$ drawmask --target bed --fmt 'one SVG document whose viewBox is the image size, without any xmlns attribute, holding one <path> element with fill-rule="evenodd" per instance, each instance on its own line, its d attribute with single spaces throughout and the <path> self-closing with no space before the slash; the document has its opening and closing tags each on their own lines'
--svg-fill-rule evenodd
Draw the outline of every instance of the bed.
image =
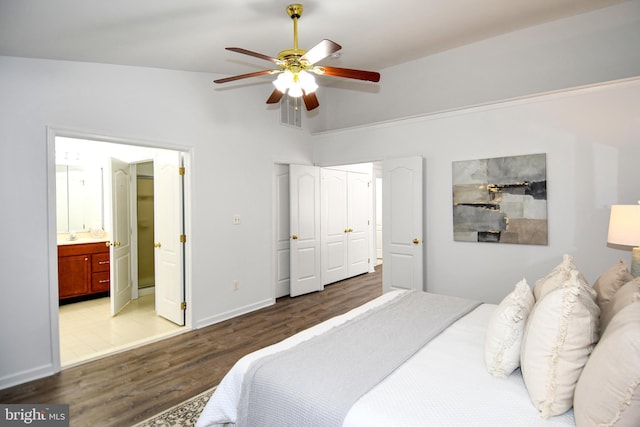
<svg viewBox="0 0 640 427">
<path fill-rule="evenodd" d="M 513 312 L 513 302 L 528 298 L 524 312 L 520 309 L 518 326 L 521 340 L 508 339 L 513 348 L 518 347 L 517 358 L 521 358 L 520 347 L 524 348 L 529 326 L 537 302 L 531 288 L 523 281 L 499 304 L 490 304 L 414 291 L 394 290 L 343 315 L 335 317 L 278 343 L 241 358 L 222 380 L 200 416 L 196 427 L 225 426 L 320 426 L 341 425 L 345 427 L 374 426 L 576 426 L 573 407 L 574 391 L 584 367 L 599 337 L 599 327 L 592 324 L 585 336 L 593 342 L 578 345 L 586 351 L 585 361 L 573 381 L 569 406 L 552 409 L 552 413 L 544 413 L 544 404 L 536 400 L 536 379 L 548 380 L 549 376 L 527 367 L 531 380 L 527 380 L 519 366 L 497 375 L 491 371 L 486 353 L 498 313 Z M 453 314 L 438 312 L 437 319 L 447 318 L 426 334 L 414 333 L 435 319 L 400 327 L 394 325 L 372 344 L 363 344 L 356 335 L 381 335 L 363 333 L 364 324 L 372 322 L 377 331 L 384 324 L 405 321 L 396 319 L 400 311 L 408 311 L 410 320 L 417 317 L 402 301 L 424 301 L 428 306 L 424 312 L 431 312 L 449 303 L 451 298 L 456 307 Z M 596 306 L 596 290 L 585 290 L 583 280 L 574 272 L 554 287 L 546 280 L 544 292 L 557 297 L 565 306 L 568 292 L 578 296 L 570 311 L 599 317 L 600 309 Z M 630 392 L 626 384 L 621 389 L 622 397 L 612 392 L 612 398 L 628 402 L 629 409 L 601 398 L 599 403 L 614 411 L 598 409 L 599 414 L 579 415 L 589 423 L 600 415 L 633 421 L 611 425 L 638 425 L 638 383 Z M 599 388 L 611 373 L 599 365 L 589 369 L 592 373 L 581 393 L 591 396 L 594 382 Z M 640 321 L 640 298 L 633 297 L 632 321 L 625 320 L 626 335 L 631 321 L 637 343 Z M 418 344 L 409 344 L 397 354 L 387 355 L 387 348 L 403 347 L 403 336 L 420 335 Z M 638 349 L 619 362 L 632 365 L 638 371 Z M 381 373 L 375 372 L 375 365 L 385 365 L 381 357 L 395 359 L 395 365 L 383 367 Z M 347 351 L 350 341 L 353 348 L 369 345 L 364 354 Z M 541 305 L 539 312 L 547 324 L 550 316 Z M 343 345 L 333 335 L 346 330 Z M 511 357 L 502 348 L 499 362 Z M 560 383 L 553 391 L 561 397 L 563 387 Z M 533 331 L 529 340 L 540 348 Z M 610 348 L 607 353 L 603 363 L 610 365 Z M 353 388 L 343 395 L 341 388 Z M 544 288 L 536 282 L 536 291 Z M 566 311 L 558 316 L 566 320 Z M 316 356 L 317 348 L 324 349 Z M 590 425 L 580 421 L 578 425 Z"/>
</svg>

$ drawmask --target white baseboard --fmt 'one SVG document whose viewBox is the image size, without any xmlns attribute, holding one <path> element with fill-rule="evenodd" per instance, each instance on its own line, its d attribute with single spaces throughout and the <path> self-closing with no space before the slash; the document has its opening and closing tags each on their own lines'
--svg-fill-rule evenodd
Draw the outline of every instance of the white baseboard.
<svg viewBox="0 0 640 427">
<path fill-rule="evenodd" d="M 34 380 L 50 376 L 56 373 L 52 363 L 31 369 L 6 376 L 0 378 L 0 390 L 24 383 Z"/>
<path fill-rule="evenodd" d="M 197 329 L 215 324 L 235 317 L 255 311 L 259 309 L 267 307 L 275 304 L 275 298 L 270 298 L 265 300 L 229 311 L 221 313 L 217 315 L 208 317 L 195 322 L 195 329 Z"/>
<path fill-rule="evenodd" d="M 139 288 L 138 291 L 138 296 L 153 294 L 155 293 L 155 286 L 151 286 L 149 287 Z"/>
</svg>

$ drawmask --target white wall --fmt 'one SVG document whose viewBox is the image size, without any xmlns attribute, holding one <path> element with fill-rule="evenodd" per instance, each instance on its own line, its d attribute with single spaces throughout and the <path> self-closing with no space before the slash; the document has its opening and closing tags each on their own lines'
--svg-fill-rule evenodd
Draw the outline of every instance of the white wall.
<svg viewBox="0 0 640 427">
<path fill-rule="evenodd" d="M 317 132 L 337 129 L 483 104 L 531 94 L 608 81 L 640 75 L 640 0 L 633 1 L 499 36 L 404 64 L 382 70 L 380 84 L 363 83 L 345 79 L 331 79 L 332 87 L 322 88 L 320 115 L 312 124 L 313 130 Z"/>
<path fill-rule="evenodd" d="M 0 260 L 0 343 L 0 387 L 53 373 L 55 360 L 50 328 L 50 237 L 55 238 L 55 230 L 48 230 L 47 130 L 50 126 L 114 138 L 147 142 L 160 147 L 181 149 L 192 153 L 192 166 L 186 178 L 190 180 L 192 213 L 189 234 L 192 292 L 190 296 L 193 324 L 197 327 L 274 301 L 271 280 L 271 179 L 274 161 L 311 163 L 309 133 L 278 125 L 279 110 L 266 107 L 264 102 L 270 90 L 268 84 L 223 90 L 214 89 L 211 75 L 131 67 L 0 57 L 0 177 L 3 205 L 0 215 L 3 242 Z M 232 226 L 233 214 L 241 214 L 242 226 Z M 231 283 L 235 279 L 240 280 L 240 291 L 233 292 Z"/>
<path fill-rule="evenodd" d="M 190 296 L 193 325 L 199 327 L 272 302 L 272 178 L 273 162 L 309 164 L 312 160 L 328 164 L 358 163 L 393 156 L 420 154 L 427 158 L 426 187 L 427 289 L 495 301 L 523 275 L 531 280 L 557 263 L 562 252 L 572 252 L 590 279 L 605 265 L 629 253 L 605 248 L 607 205 L 614 202 L 630 203 L 638 198 L 638 168 L 632 160 L 640 158 L 636 124 L 632 142 L 626 141 L 621 121 L 640 110 L 631 100 L 625 107 L 616 91 L 607 111 L 601 111 L 598 105 L 569 102 L 560 122 L 535 102 L 513 108 L 499 105 L 486 111 L 463 110 L 456 114 L 310 137 L 308 133 L 277 125 L 278 111 L 263 105 L 271 91 L 267 82 L 214 89 L 210 75 L 141 68 L 0 57 L 0 177 L 3 206 L 0 217 L 3 244 L 0 260 L 0 387 L 53 373 L 56 358 L 51 340 L 49 280 L 51 244 L 46 240 L 56 234 L 49 229 L 46 137 L 47 125 L 114 138 L 148 142 L 159 147 L 189 151 L 192 158 L 190 181 L 192 214 L 188 238 L 193 289 Z M 380 89 L 368 86 L 363 90 L 322 87 L 320 111 L 302 117 L 312 130 L 337 129 L 494 101 L 499 99 L 640 75 L 638 42 L 640 0 L 634 0 L 623 5 L 496 38 L 383 71 Z M 550 246 L 484 246 L 454 243 L 451 236 L 450 179 L 451 160 L 548 152 Z M 242 226 L 232 226 L 232 215 L 241 214 Z M 241 290 L 233 292 L 231 283 L 237 279 Z M 311 144 L 319 145 L 313 158 Z"/>
<path fill-rule="evenodd" d="M 314 142 L 314 161 L 323 165 L 348 161 L 353 163 L 420 154 L 426 159 L 424 206 L 425 222 L 426 291 L 476 298 L 488 302 L 498 302 L 524 276 L 532 285 L 561 261 L 563 253 L 569 253 L 591 283 L 620 257 L 630 263 L 630 252 L 606 248 L 609 207 L 612 203 L 631 204 L 640 199 L 640 170 L 637 166 L 640 152 L 640 130 L 637 119 L 640 115 L 640 79 L 593 88 L 537 97 L 408 120 L 316 135 Z M 452 162 L 457 161 L 547 152 L 549 244 L 545 246 L 457 242 L 453 240 L 452 207 Z"/>
</svg>

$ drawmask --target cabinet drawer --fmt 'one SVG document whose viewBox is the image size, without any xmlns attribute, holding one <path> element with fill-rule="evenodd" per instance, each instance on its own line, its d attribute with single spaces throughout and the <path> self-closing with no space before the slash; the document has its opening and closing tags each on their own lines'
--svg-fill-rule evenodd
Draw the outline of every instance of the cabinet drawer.
<svg viewBox="0 0 640 427">
<path fill-rule="evenodd" d="M 110 290 L 110 279 L 109 272 L 100 272 L 98 273 L 93 273 L 92 275 L 91 292 L 105 292 Z"/>
<path fill-rule="evenodd" d="M 92 259 L 92 272 L 108 272 L 110 267 L 110 256 L 108 252 L 106 253 L 93 254 L 91 257 Z"/>
</svg>

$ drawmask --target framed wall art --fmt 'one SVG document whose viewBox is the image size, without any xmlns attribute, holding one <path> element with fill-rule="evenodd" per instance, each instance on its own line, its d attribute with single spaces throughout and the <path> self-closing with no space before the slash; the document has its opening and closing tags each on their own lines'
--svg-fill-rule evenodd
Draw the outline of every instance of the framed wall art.
<svg viewBox="0 0 640 427">
<path fill-rule="evenodd" d="M 533 154 L 517 156 L 453 162 L 452 168 L 453 200 L 453 227 L 455 241 L 548 245 L 546 158 L 546 154 Z"/>
</svg>

